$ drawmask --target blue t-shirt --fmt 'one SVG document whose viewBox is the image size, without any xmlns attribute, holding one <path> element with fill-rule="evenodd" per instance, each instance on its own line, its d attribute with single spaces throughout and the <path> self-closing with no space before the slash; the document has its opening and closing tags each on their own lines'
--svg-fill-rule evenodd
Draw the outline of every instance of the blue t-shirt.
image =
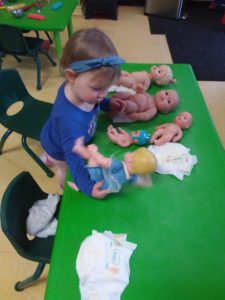
<svg viewBox="0 0 225 300">
<path fill-rule="evenodd" d="M 66 161 L 74 181 L 80 190 L 86 194 L 91 196 L 95 182 L 90 179 L 89 174 L 85 167 L 85 162 L 79 155 L 72 152 L 73 147 L 76 139 L 83 136 L 85 144 L 89 143 L 95 133 L 96 129 L 98 112 L 100 108 L 106 111 L 109 109 L 109 97 L 102 100 L 100 105 L 96 104 L 92 111 L 88 112 L 82 110 L 78 107 L 72 104 L 66 97 L 64 91 L 66 81 L 60 87 L 49 118 L 42 129 L 41 135 L 40 137 L 42 146 L 46 152 L 48 154 L 56 160 Z"/>
</svg>

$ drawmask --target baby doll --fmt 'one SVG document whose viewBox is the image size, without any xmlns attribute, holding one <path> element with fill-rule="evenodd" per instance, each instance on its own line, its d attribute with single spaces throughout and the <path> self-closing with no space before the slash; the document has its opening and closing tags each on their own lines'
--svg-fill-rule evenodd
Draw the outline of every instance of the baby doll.
<svg viewBox="0 0 225 300">
<path fill-rule="evenodd" d="M 118 127 L 118 130 L 111 125 L 109 125 L 107 129 L 107 134 L 109 138 L 113 143 L 117 144 L 122 147 L 127 147 L 133 144 L 137 144 L 142 146 L 148 144 L 149 144 L 150 136 L 145 130 L 141 129 L 136 131 L 132 131 L 130 134 L 124 130 L 122 128 Z"/>
<path fill-rule="evenodd" d="M 164 86 L 169 84 L 170 83 L 175 83 L 176 81 L 176 79 L 173 79 L 173 75 L 172 71 L 170 67 L 166 65 L 161 65 L 159 66 L 154 66 L 152 67 L 150 72 L 149 77 L 152 82 L 153 83 L 160 86 Z"/>
<path fill-rule="evenodd" d="M 166 65 L 162 65 L 158 66 L 153 66 L 150 71 L 150 73 L 145 72 L 147 71 L 132 72 L 130 73 L 126 71 L 122 71 L 118 82 L 117 83 L 118 86 L 124 86 L 124 87 L 132 89 L 136 91 L 138 88 L 142 88 L 145 91 L 149 89 L 151 83 L 161 86 L 163 86 L 167 85 L 171 83 L 175 83 L 176 81 L 177 80 L 173 79 L 173 75 L 172 71 L 170 67 Z"/>
<path fill-rule="evenodd" d="M 145 91 L 149 88 L 150 84 L 150 79 L 149 75 L 146 71 L 134 72 L 130 73 L 126 71 L 122 71 L 118 82 L 117 83 L 118 86 L 123 86 L 132 89 L 136 91 L 138 88 L 142 88 Z"/>
<path fill-rule="evenodd" d="M 87 169 L 90 175 L 91 180 L 98 182 L 104 181 L 100 189 L 107 189 L 108 193 L 114 193 L 119 192 L 123 184 L 130 181 L 139 185 L 145 185 L 146 181 L 141 180 L 137 175 L 143 175 L 147 175 L 155 171 L 157 165 L 155 157 L 150 151 L 143 147 L 140 148 L 133 152 L 129 152 L 125 153 L 124 158 L 124 162 L 113 158 L 104 157 L 101 153 L 98 152 L 98 147 L 94 144 L 86 146 L 84 144 L 83 137 L 77 139 L 73 148 L 73 151 L 88 161 Z M 145 176 L 141 177 L 145 179 Z"/>
<path fill-rule="evenodd" d="M 140 92 L 134 95 L 124 92 L 120 92 L 115 94 L 112 99 L 118 101 L 116 102 L 122 101 L 121 106 L 123 107 L 120 112 L 117 112 L 111 115 L 114 122 L 127 122 L 142 121 L 146 121 L 152 119 L 156 115 L 158 111 L 162 113 L 167 113 L 171 111 L 176 108 L 179 102 L 179 96 L 175 90 L 161 90 L 156 93 L 154 97 L 145 92 Z"/>
<path fill-rule="evenodd" d="M 192 117 L 190 113 L 186 112 L 182 112 L 175 118 L 174 123 L 167 123 L 163 124 L 158 127 L 157 127 L 150 140 L 150 143 L 159 146 L 168 142 L 175 142 L 179 141 L 182 137 L 183 133 L 182 134 L 182 129 L 185 129 L 190 127 L 192 123 Z"/>
</svg>

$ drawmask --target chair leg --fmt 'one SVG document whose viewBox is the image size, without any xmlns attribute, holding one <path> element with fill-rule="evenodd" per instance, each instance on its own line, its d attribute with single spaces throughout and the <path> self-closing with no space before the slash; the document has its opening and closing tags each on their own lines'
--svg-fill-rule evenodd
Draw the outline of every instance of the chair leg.
<svg viewBox="0 0 225 300">
<path fill-rule="evenodd" d="M 22 61 L 17 55 L 13 55 L 13 56 L 17 61 L 17 62 L 21 63 Z"/>
<path fill-rule="evenodd" d="M 15 290 L 17 291 L 21 291 L 25 289 L 27 287 L 31 285 L 38 280 L 38 279 L 41 275 L 44 269 L 45 265 L 45 263 L 39 263 L 33 275 L 29 277 L 22 281 L 17 282 L 15 285 Z"/>
<path fill-rule="evenodd" d="M 7 130 L 3 135 L 0 141 L 0 156 L 2 153 L 2 151 L 5 143 L 7 139 L 12 132 L 12 130 Z"/>
<path fill-rule="evenodd" d="M 34 57 L 35 63 L 36 61 L 37 69 L 37 90 L 41 90 L 41 66 L 40 61 L 37 53 Z"/>
<path fill-rule="evenodd" d="M 52 64 L 53 66 L 57 66 L 57 64 L 51 57 L 47 52 L 42 49 L 39 49 L 39 51 L 45 55 L 49 60 Z"/>
<path fill-rule="evenodd" d="M 52 43 L 53 45 L 53 41 L 52 38 L 48 32 L 49 31 L 45 31 L 45 33 L 51 45 Z"/>
<path fill-rule="evenodd" d="M 3 56 L 3 55 L 0 51 L 0 72 L 2 69 L 3 58 L 2 60 Z"/>
<path fill-rule="evenodd" d="M 26 139 L 26 137 L 24 136 L 22 136 L 22 145 L 25 150 L 35 161 L 43 170 L 47 175 L 49 177 L 53 177 L 54 175 L 54 174 L 41 160 L 31 149 L 28 145 Z"/>
</svg>

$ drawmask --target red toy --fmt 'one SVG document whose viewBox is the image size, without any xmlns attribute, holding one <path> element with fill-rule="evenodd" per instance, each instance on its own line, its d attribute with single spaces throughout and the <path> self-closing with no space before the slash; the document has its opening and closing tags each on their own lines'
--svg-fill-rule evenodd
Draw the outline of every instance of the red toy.
<svg viewBox="0 0 225 300">
<path fill-rule="evenodd" d="M 28 18 L 37 20 L 41 21 L 45 19 L 45 16 L 39 14 L 35 14 L 31 13 L 29 14 L 28 14 L 27 18 L 28 16 Z"/>
</svg>

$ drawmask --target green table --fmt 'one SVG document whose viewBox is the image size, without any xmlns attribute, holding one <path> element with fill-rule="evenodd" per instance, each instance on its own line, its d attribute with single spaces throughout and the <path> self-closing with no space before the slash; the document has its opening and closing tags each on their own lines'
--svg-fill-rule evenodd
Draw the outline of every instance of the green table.
<svg viewBox="0 0 225 300">
<path fill-rule="evenodd" d="M 41 21 L 37 20 L 30 19 L 26 16 L 31 13 L 36 13 L 35 5 L 24 13 L 23 17 L 20 19 L 15 18 L 11 13 L 5 10 L 0 10 L 0 20 L 1 24 L 10 25 L 18 27 L 24 30 L 52 31 L 54 35 L 54 39 L 56 50 L 58 57 L 61 57 L 62 51 L 62 45 L 61 41 L 60 32 L 64 30 L 67 25 L 68 31 L 69 38 L 73 32 L 72 18 L 71 17 L 74 10 L 77 4 L 77 0 L 59 0 L 64 4 L 60 8 L 56 10 L 52 10 L 51 7 L 54 3 L 58 2 L 58 0 L 48 2 L 43 0 L 44 5 L 41 9 L 41 15 L 45 16 L 45 19 Z M 35 1 L 33 0 L 19 0 L 21 1 L 11 3 L 6 5 L 15 5 L 21 3 L 25 3 L 23 4 L 29 5 Z"/>
<path fill-rule="evenodd" d="M 143 189 L 129 185 L 125 186 L 121 193 L 108 196 L 107 200 L 94 200 L 66 187 L 64 196 L 61 205 L 58 228 L 55 240 L 46 291 L 45 300 L 80 299 L 79 288 L 79 282 L 75 267 L 76 258 L 82 241 L 91 234 L 92 229 L 99 231 L 110 230 L 115 233 L 128 233 L 128 240 L 138 245 L 131 258 L 130 263 L 131 272 L 129 285 L 125 290 L 121 299 L 126 300 L 207 300 L 220 300 L 225 299 L 225 155 L 223 146 L 218 137 L 201 93 L 190 66 L 186 65 L 171 65 L 177 82 L 169 87 L 177 90 L 180 95 L 180 104 L 176 111 L 166 115 L 160 114 L 152 120 L 145 123 L 127 124 L 121 126 L 129 130 L 143 128 L 151 132 L 158 125 L 165 122 L 172 121 L 179 112 L 186 110 L 192 113 L 194 122 L 191 128 L 185 131 L 181 143 L 191 149 L 191 153 L 198 156 L 198 164 L 194 167 L 190 176 L 181 181 L 170 175 L 153 174 L 153 187 L 149 189 Z M 106 127 L 110 122 L 107 116 L 102 114 L 99 119 L 97 133 L 94 140 L 105 155 L 113 154 L 120 158 L 126 150 L 112 144 L 106 137 Z M 129 64 L 124 67 L 128 71 L 149 70 L 150 65 Z M 152 86 L 149 94 L 153 94 L 161 88 Z M 137 147 L 132 145 L 131 150 Z"/>
</svg>

